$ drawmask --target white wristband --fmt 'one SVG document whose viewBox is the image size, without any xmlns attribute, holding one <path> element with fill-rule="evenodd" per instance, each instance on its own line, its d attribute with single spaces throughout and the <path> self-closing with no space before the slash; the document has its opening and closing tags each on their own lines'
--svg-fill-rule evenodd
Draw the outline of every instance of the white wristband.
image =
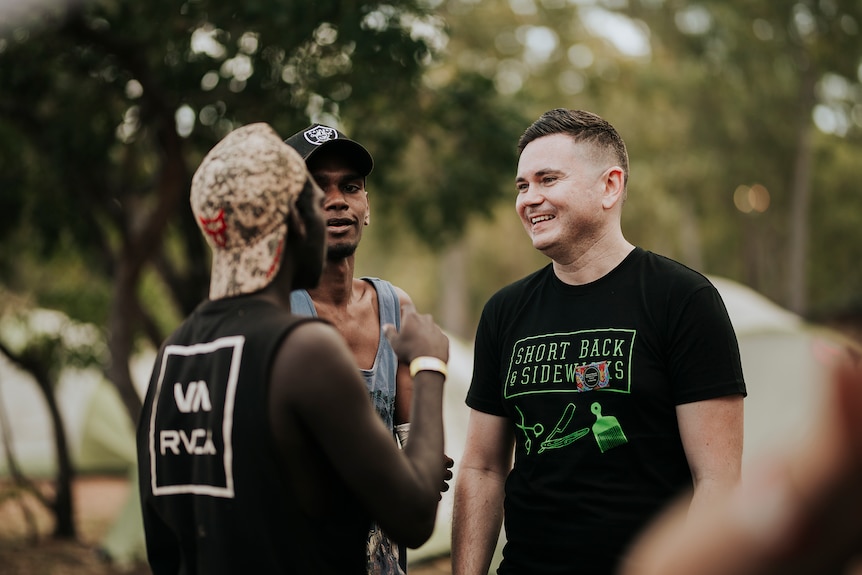
<svg viewBox="0 0 862 575">
<path fill-rule="evenodd" d="M 411 377 L 415 377 L 419 371 L 432 371 L 437 372 L 443 375 L 444 379 L 448 376 L 447 365 L 444 361 L 436 357 L 428 356 L 419 356 L 412 360 L 409 365 L 409 370 Z"/>
</svg>

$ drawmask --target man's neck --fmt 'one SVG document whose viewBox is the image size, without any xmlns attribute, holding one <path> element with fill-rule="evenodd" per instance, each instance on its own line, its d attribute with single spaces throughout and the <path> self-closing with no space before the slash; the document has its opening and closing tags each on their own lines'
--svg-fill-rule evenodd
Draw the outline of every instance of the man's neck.
<svg viewBox="0 0 862 575">
<path fill-rule="evenodd" d="M 250 295 L 251 297 L 270 302 L 279 307 L 286 309 L 290 309 L 290 294 L 291 290 L 290 281 L 286 280 L 283 276 L 277 276 L 274 281 L 260 291 Z"/>
<path fill-rule="evenodd" d="M 350 303 L 353 293 L 355 259 L 353 255 L 343 259 L 335 261 L 326 261 L 320 281 L 316 288 L 307 290 L 312 299 L 317 302 L 337 307 L 346 307 Z"/>
<path fill-rule="evenodd" d="M 553 260 L 553 268 L 556 276 L 563 282 L 570 285 L 583 285 L 598 280 L 606 275 L 620 264 L 631 252 L 635 247 L 621 236 L 616 241 L 609 243 L 597 244 L 567 260 L 563 261 L 558 259 Z"/>
</svg>

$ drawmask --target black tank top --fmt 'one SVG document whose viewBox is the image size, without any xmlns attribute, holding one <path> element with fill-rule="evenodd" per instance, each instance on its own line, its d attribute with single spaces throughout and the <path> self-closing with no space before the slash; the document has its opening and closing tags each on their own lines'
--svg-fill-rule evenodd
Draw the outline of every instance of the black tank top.
<svg viewBox="0 0 862 575">
<path fill-rule="evenodd" d="M 161 348 L 153 370 L 138 429 L 140 487 L 149 558 L 154 575 L 177 574 L 364 573 L 365 535 L 370 521 L 359 512 L 354 525 L 337 524 L 308 515 L 288 487 L 279 464 L 269 424 L 267 404 L 270 372 L 275 351 L 297 325 L 318 319 L 294 316 L 271 303 L 252 297 L 241 297 L 202 303 Z"/>
</svg>

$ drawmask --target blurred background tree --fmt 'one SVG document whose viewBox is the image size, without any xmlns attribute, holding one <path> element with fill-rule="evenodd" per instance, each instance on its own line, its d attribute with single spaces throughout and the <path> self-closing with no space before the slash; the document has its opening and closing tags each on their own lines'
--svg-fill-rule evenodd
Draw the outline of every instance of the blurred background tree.
<svg viewBox="0 0 862 575">
<path fill-rule="evenodd" d="M 421 74 L 445 36 L 444 23 L 421 4 L 411 0 L 385 3 L 253 1 L 234 8 L 215 2 L 89 2 L 34 9 L 23 22 L 4 29 L 0 47 L 0 184 L 3 188 L 1 278 L 10 290 L 35 293 L 38 305 L 63 309 L 74 317 L 104 325 L 111 359 L 108 370 L 133 420 L 141 404 L 133 385 L 127 362 L 142 335 L 154 346 L 207 294 L 208 255 L 188 209 L 187 197 L 191 175 L 202 156 L 231 129 L 250 122 L 267 121 L 286 136 L 315 120 L 337 124 L 368 145 L 377 158 L 378 171 L 394 177 L 381 179 L 380 204 L 392 197 L 392 211 L 405 210 L 420 239 L 436 245 L 438 236 L 457 236 L 472 211 L 488 210 L 500 188 L 486 180 L 464 201 L 451 181 L 465 170 L 435 170 L 441 158 L 457 157 L 458 150 L 444 140 L 447 126 L 463 125 L 472 130 L 473 157 L 490 166 L 511 164 L 512 156 L 498 153 L 512 135 L 494 128 L 493 86 L 469 77 L 432 92 L 421 87 Z M 442 181 L 408 188 L 394 175 L 418 134 L 428 146 L 424 174 L 441 174 Z M 436 206 L 437 197 L 450 206 Z"/>
</svg>

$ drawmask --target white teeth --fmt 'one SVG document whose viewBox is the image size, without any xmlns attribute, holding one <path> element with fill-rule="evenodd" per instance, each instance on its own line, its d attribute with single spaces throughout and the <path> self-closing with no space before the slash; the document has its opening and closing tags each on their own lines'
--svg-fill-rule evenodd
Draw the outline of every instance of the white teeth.
<svg viewBox="0 0 862 575">
<path fill-rule="evenodd" d="M 545 215 L 543 216 L 535 217 L 530 220 L 532 224 L 536 224 L 536 223 L 553 219 L 553 216 L 549 215 Z"/>
</svg>

